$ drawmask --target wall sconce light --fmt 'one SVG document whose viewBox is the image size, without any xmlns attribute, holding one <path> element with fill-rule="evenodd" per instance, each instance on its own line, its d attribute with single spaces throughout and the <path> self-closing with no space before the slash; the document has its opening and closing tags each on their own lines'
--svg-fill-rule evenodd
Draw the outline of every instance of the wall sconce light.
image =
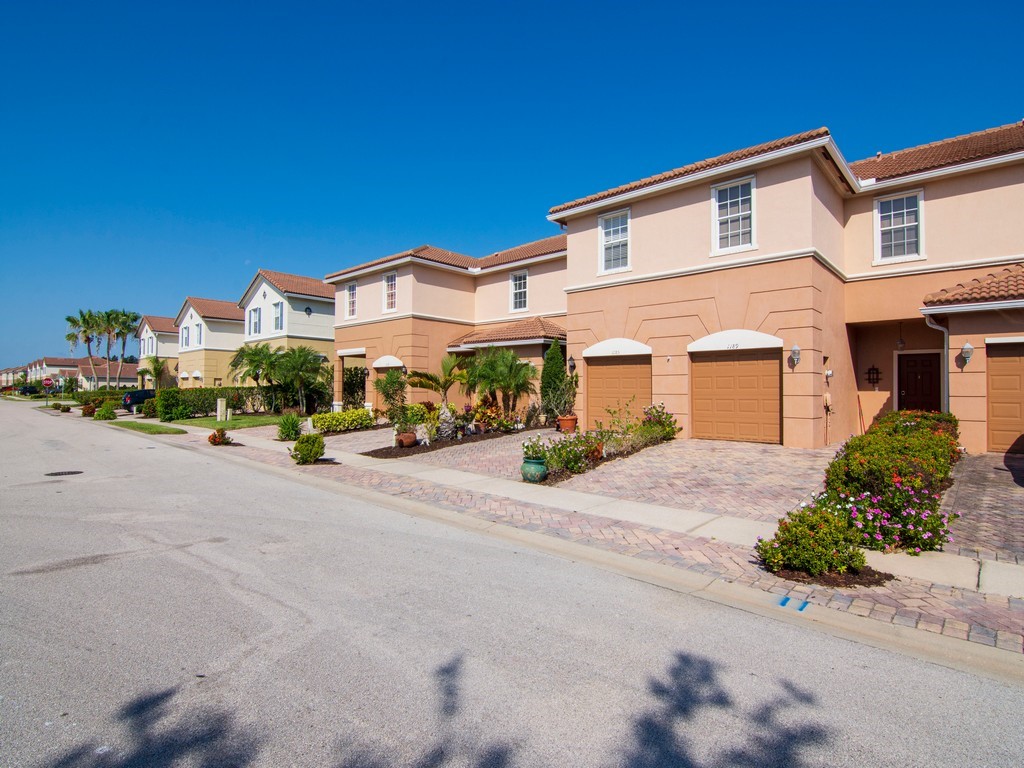
<svg viewBox="0 0 1024 768">
<path fill-rule="evenodd" d="M 973 356 L 974 352 L 974 348 L 968 340 L 963 346 L 961 350 L 961 355 L 964 361 L 964 365 L 968 364 Z"/>
<path fill-rule="evenodd" d="M 568 360 L 568 369 L 570 374 L 575 373 L 577 366 L 576 362 L 571 355 Z"/>
<path fill-rule="evenodd" d="M 801 357 L 801 350 L 798 345 L 794 345 L 791 350 L 791 356 L 792 364 L 794 367 L 800 363 Z"/>
<path fill-rule="evenodd" d="M 311 307 L 307 306 L 304 311 L 307 317 L 311 317 L 312 311 Z"/>
<path fill-rule="evenodd" d="M 407 366 L 403 365 L 401 369 L 401 371 L 403 375 L 407 375 L 408 374 L 408 370 Z"/>
<path fill-rule="evenodd" d="M 881 377 L 881 373 L 879 369 L 875 366 L 871 366 L 866 373 L 866 377 L 869 384 L 873 385 L 877 385 L 880 381 Z"/>
<path fill-rule="evenodd" d="M 897 351 L 902 351 L 906 348 L 906 343 L 903 338 L 902 331 L 902 321 L 899 324 L 899 336 L 896 342 L 896 347 Z"/>
</svg>

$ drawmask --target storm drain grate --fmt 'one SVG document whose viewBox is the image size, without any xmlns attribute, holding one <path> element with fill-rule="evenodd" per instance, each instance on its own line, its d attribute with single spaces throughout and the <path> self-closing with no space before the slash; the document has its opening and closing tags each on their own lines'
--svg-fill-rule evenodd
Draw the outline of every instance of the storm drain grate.
<svg viewBox="0 0 1024 768">
<path fill-rule="evenodd" d="M 74 470 L 70 470 L 68 471 L 60 471 L 45 473 L 44 477 L 45 476 L 53 477 L 56 476 L 65 476 L 82 474 L 82 471 Z"/>
</svg>

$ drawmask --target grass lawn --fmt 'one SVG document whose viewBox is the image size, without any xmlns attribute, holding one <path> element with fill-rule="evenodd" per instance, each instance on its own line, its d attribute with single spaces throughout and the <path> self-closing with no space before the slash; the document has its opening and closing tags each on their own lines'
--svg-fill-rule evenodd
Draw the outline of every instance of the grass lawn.
<svg viewBox="0 0 1024 768">
<path fill-rule="evenodd" d="M 113 426 L 141 432 L 148 434 L 188 434 L 185 430 L 153 422 L 125 421 L 113 421 Z"/>
<path fill-rule="evenodd" d="M 221 427 L 227 430 L 234 430 L 260 426 L 277 425 L 281 418 L 280 414 L 233 414 L 231 420 L 226 422 L 218 422 L 215 416 L 194 418 L 170 423 L 213 429 Z"/>
</svg>

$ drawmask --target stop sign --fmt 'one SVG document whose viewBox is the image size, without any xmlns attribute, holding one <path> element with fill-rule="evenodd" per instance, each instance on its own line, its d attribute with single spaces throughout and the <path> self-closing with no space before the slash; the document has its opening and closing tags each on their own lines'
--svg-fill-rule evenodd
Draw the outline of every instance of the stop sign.
<svg viewBox="0 0 1024 768">
<path fill-rule="evenodd" d="M 52 378 L 50 377 L 45 377 L 42 381 L 43 385 L 48 388 L 53 386 L 54 382 Z"/>
</svg>

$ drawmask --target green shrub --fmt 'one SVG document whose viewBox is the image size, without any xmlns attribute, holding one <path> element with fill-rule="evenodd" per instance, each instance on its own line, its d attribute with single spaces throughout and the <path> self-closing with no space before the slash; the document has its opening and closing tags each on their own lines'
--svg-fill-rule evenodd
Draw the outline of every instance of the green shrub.
<svg viewBox="0 0 1024 768">
<path fill-rule="evenodd" d="M 81 415 L 84 417 L 94 417 L 97 411 L 97 407 L 93 404 L 89 403 L 82 406 L 81 411 Z"/>
<path fill-rule="evenodd" d="M 124 395 L 123 391 L 102 389 L 93 391 L 80 391 L 75 394 L 75 401 L 83 406 L 88 405 L 94 405 L 98 407 L 104 402 L 109 400 L 118 405 L 122 402 Z"/>
<path fill-rule="evenodd" d="M 56 402 L 51 403 L 49 407 L 54 410 L 58 410 L 59 411 L 61 407 L 61 403 L 58 401 L 54 401 Z"/>
<path fill-rule="evenodd" d="M 336 433 L 369 428 L 375 425 L 372 414 L 364 408 L 354 408 L 344 411 L 331 413 L 313 414 L 312 419 L 314 428 L 323 433 Z"/>
<path fill-rule="evenodd" d="M 644 416 L 641 420 L 641 426 L 648 427 L 652 430 L 656 430 L 660 435 L 662 440 L 672 440 L 681 429 L 676 422 L 675 417 L 667 411 L 663 403 L 649 405 L 643 409 Z"/>
<path fill-rule="evenodd" d="M 278 439 L 282 441 L 293 441 L 298 439 L 302 432 L 302 420 L 296 413 L 286 413 L 281 418 L 278 425 Z"/>
<path fill-rule="evenodd" d="M 577 432 L 566 436 L 560 440 L 552 441 L 546 450 L 546 464 L 550 470 L 558 470 L 563 469 L 574 474 L 580 474 L 586 472 L 601 456 L 600 439 L 597 434 Z"/>
<path fill-rule="evenodd" d="M 755 548 L 766 569 L 773 573 L 783 569 L 802 571 L 814 576 L 827 572 L 845 573 L 848 569 L 859 570 L 865 566 L 864 553 L 858 548 L 859 538 L 855 530 L 848 523 L 844 509 L 836 508 L 829 500 L 819 499 L 808 506 L 789 513 L 786 518 L 780 520 L 778 530 L 773 538 L 768 540 L 759 537 Z"/>
<path fill-rule="evenodd" d="M 304 465 L 311 464 L 323 456 L 325 451 L 325 444 L 322 436 L 318 434 L 307 434 L 299 437 L 295 444 L 294 448 L 290 451 L 290 455 L 297 464 Z"/>
<path fill-rule="evenodd" d="M 550 346 L 545 354 L 542 368 L 539 392 L 542 410 L 551 418 L 557 416 L 558 405 L 554 401 L 563 387 L 568 375 L 560 343 L 553 339 Z"/>
<path fill-rule="evenodd" d="M 212 445 L 216 446 L 232 444 L 233 440 L 227 433 L 225 428 L 216 428 L 208 437 L 208 442 Z"/>
<path fill-rule="evenodd" d="M 430 411 L 424 403 L 416 403 L 405 406 L 404 422 L 410 425 L 423 424 L 428 423 L 430 419 Z"/>
<path fill-rule="evenodd" d="M 151 398 L 144 401 L 141 406 L 141 413 L 144 418 L 155 418 L 157 415 L 157 403 L 155 398 Z"/>
<path fill-rule="evenodd" d="M 117 418 L 113 401 L 103 401 L 101 406 L 95 411 L 93 418 L 97 420 L 114 420 Z"/>
<path fill-rule="evenodd" d="M 189 389 L 169 388 L 158 391 L 156 395 L 156 412 L 161 421 L 173 421 L 203 416 L 208 416 L 216 412 L 218 398 L 225 398 L 227 407 L 236 412 L 250 412 L 259 408 L 262 401 L 256 387 L 230 387 L 204 388 Z"/>
<path fill-rule="evenodd" d="M 60 405 L 60 412 L 63 413 L 70 413 L 71 409 L 71 405 L 62 405 L 64 404 Z"/>
</svg>

